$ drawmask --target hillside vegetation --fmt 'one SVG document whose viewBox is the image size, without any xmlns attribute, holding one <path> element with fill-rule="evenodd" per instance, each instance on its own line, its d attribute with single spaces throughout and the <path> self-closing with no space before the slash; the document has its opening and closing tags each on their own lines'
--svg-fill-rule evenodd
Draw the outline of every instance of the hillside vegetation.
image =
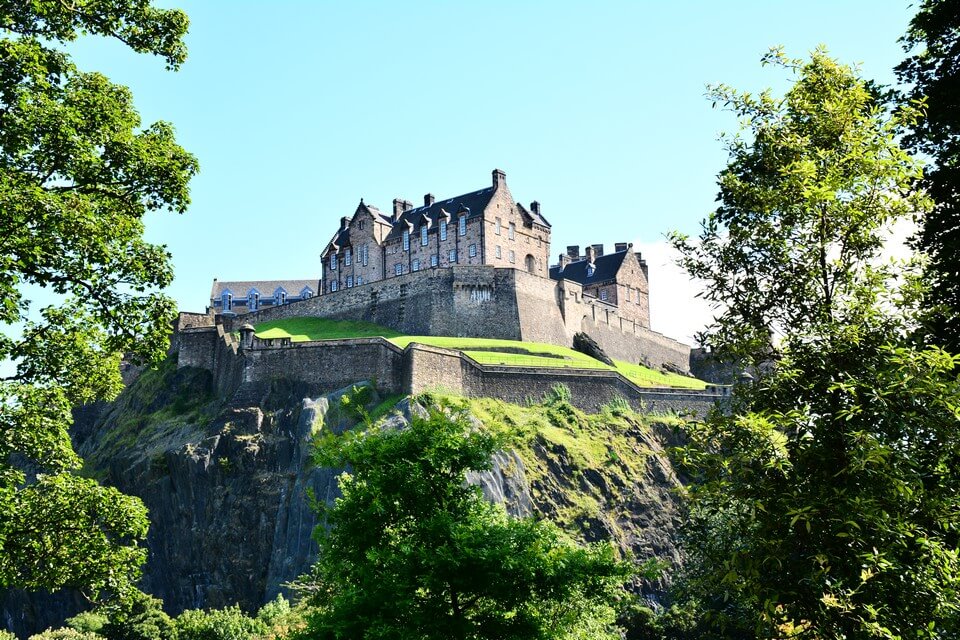
<svg viewBox="0 0 960 640">
<path fill-rule="evenodd" d="M 550 344 L 497 339 L 439 336 L 409 336 L 369 322 L 336 320 L 310 317 L 300 317 L 265 322 L 256 326 L 256 336 L 263 339 L 289 338 L 294 342 L 382 336 L 403 349 L 412 342 L 461 351 L 479 363 L 489 365 L 524 366 L 615 370 L 639 386 L 662 386 L 695 389 L 705 389 L 705 383 L 700 380 L 671 373 L 665 373 L 637 364 L 619 361 L 612 367 L 570 348 Z"/>
</svg>

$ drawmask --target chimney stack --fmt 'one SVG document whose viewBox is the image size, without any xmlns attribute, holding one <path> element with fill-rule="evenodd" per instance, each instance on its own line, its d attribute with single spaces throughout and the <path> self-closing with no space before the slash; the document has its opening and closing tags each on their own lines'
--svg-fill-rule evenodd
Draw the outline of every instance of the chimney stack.
<svg viewBox="0 0 960 640">
<path fill-rule="evenodd" d="M 622 242 L 617 242 L 619 243 L 615 243 L 615 252 L 619 252 L 626 251 L 628 248 L 628 243 Z"/>
<path fill-rule="evenodd" d="M 588 245 L 586 248 L 586 258 L 591 265 L 595 262 L 596 254 L 596 245 Z"/>
<path fill-rule="evenodd" d="M 412 204 L 409 202 L 398 198 L 393 200 L 393 220 L 394 222 L 398 221 L 403 212 L 412 208 Z"/>
<path fill-rule="evenodd" d="M 580 249 L 579 245 L 567 245 L 566 255 L 573 261 L 578 261 L 580 258 Z"/>
<path fill-rule="evenodd" d="M 435 203 L 435 198 L 433 194 L 428 193 L 424 195 L 424 206 L 428 207 Z"/>
<path fill-rule="evenodd" d="M 540 215 L 540 203 L 537 201 L 533 201 L 530 205 L 531 211 L 538 216 Z"/>
<path fill-rule="evenodd" d="M 503 171 L 498 169 L 494 169 L 492 173 L 492 182 L 494 189 L 498 188 L 502 185 L 506 186 L 506 175 Z"/>
<path fill-rule="evenodd" d="M 561 272 L 571 261 L 569 256 L 565 254 L 561 253 L 559 256 L 559 265 Z"/>
<path fill-rule="evenodd" d="M 341 220 L 341 230 L 346 230 L 349 225 L 349 218 L 347 217 L 342 217 Z"/>
<path fill-rule="evenodd" d="M 600 257 L 604 255 L 604 245 L 602 244 L 596 244 L 592 245 L 595 255 L 595 257 Z"/>
</svg>

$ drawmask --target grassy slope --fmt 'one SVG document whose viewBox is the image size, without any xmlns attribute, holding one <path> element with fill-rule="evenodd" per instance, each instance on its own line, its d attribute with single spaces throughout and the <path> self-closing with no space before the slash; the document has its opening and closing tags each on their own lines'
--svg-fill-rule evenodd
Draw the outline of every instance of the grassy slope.
<svg viewBox="0 0 960 640">
<path fill-rule="evenodd" d="M 595 369 L 611 369 L 608 365 L 567 347 L 548 344 L 495 339 L 427 336 L 405 336 L 391 329 L 363 321 L 342 321 L 319 318 L 302 317 L 271 321 L 257 325 L 255 334 L 261 338 L 274 338 L 289 337 L 295 342 L 329 339 L 380 336 L 403 348 L 412 342 L 462 351 L 477 362 L 493 365 L 590 368 Z M 615 360 L 616 370 L 639 386 L 662 386 L 703 389 L 705 384 L 697 379 L 656 371 L 640 365 Z"/>
</svg>

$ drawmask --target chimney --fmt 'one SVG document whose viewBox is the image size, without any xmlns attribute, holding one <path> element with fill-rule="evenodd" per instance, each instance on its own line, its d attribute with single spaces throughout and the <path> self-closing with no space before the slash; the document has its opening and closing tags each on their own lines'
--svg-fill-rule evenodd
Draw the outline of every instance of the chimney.
<svg viewBox="0 0 960 640">
<path fill-rule="evenodd" d="M 341 220 L 341 230 L 346 230 L 349 224 L 349 218 L 347 217 L 342 217 Z"/>
<path fill-rule="evenodd" d="M 540 215 L 540 204 L 538 201 L 535 201 L 531 202 L 530 207 L 531 211 L 538 216 Z"/>
<path fill-rule="evenodd" d="M 565 254 L 561 253 L 559 256 L 559 265 L 561 272 L 571 261 L 569 256 Z"/>
<path fill-rule="evenodd" d="M 586 258 L 592 265 L 595 261 L 596 255 L 596 245 L 588 245 L 586 248 Z"/>
<path fill-rule="evenodd" d="M 594 251 L 595 255 L 595 257 L 600 257 L 604 255 L 604 248 L 603 244 L 593 244 L 592 247 Z"/>
<path fill-rule="evenodd" d="M 433 194 L 428 193 L 424 195 L 424 206 L 428 207 L 435 203 L 435 198 Z"/>
<path fill-rule="evenodd" d="M 404 200 L 398 198 L 393 200 L 393 221 L 395 222 L 399 219 L 403 212 L 410 208 L 410 203 Z"/>
<path fill-rule="evenodd" d="M 619 243 L 615 243 L 615 252 L 619 252 L 626 251 L 628 248 L 628 243 L 622 242 L 617 242 Z"/>
<path fill-rule="evenodd" d="M 580 259 L 580 249 L 579 245 L 568 245 L 567 247 L 566 254 L 572 261 L 576 261 Z"/>
<path fill-rule="evenodd" d="M 494 169 L 492 173 L 492 182 L 494 189 L 498 188 L 502 185 L 506 186 L 506 175 L 503 171 L 498 169 Z"/>
</svg>

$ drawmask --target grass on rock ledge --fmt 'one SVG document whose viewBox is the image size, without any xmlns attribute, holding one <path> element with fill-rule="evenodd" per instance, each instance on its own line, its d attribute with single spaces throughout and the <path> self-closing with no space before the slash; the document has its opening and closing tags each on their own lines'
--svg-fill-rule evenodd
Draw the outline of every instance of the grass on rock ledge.
<svg viewBox="0 0 960 640">
<path fill-rule="evenodd" d="M 705 383 L 697 379 L 658 371 L 636 364 L 615 360 L 615 368 L 570 348 L 550 344 L 497 339 L 433 336 L 409 336 L 369 322 L 335 320 L 323 318 L 300 317 L 269 321 L 255 326 L 256 336 L 263 339 L 288 338 L 296 342 L 381 336 L 403 349 L 412 342 L 460 351 L 481 364 L 490 365 L 594 369 L 601 370 L 615 369 L 639 386 L 660 386 L 696 389 L 704 389 Z"/>
</svg>

